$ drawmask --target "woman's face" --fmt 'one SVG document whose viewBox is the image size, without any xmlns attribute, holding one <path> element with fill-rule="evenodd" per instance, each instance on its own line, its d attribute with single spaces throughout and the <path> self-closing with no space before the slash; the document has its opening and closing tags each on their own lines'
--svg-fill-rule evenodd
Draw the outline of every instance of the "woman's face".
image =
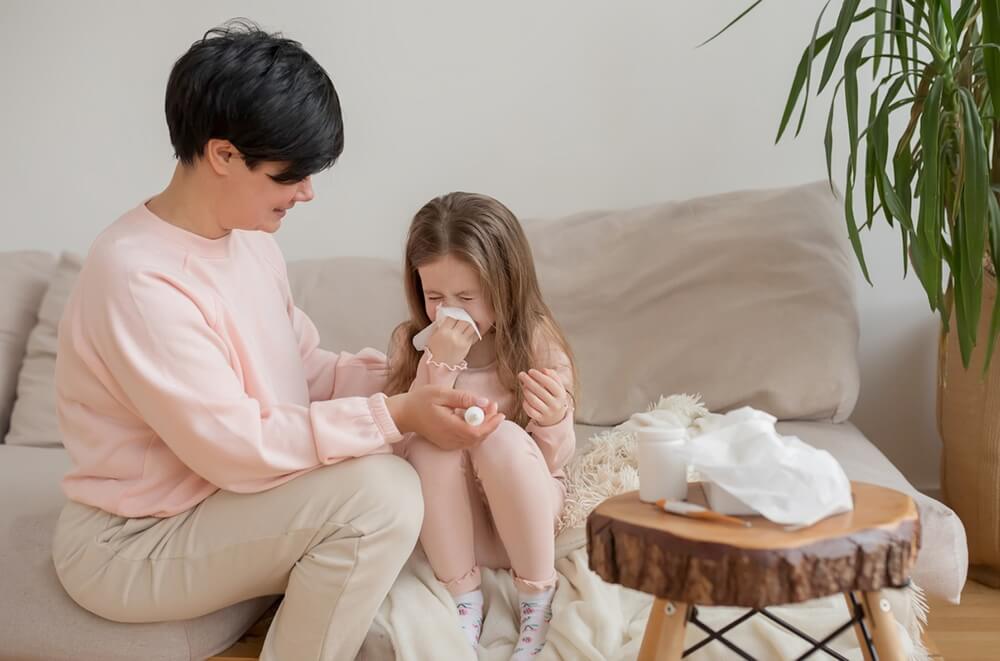
<svg viewBox="0 0 1000 661">
<path fill-rule="evenodd" d="M 473 319 L 483 337 L 494 325 L 495 315 L 488 293 L 484 291 L 478 271 L 467 262 L 450 254 L 431 261 L 417 268 L 423 290 L 424 304 L 426 313 L 432 322 L 436 320 L 438 306 L 463 308 Z"/>
<path fill-rule="evenodd" d="M 270 177 L 283 171 L 285 164 L 276 162 L 264 162 L 259 164 L 252 170 L 244 166 L 230 181 L 230 189 L 227 198 L 235 203 L 229 210 L 227 223 L 230 229 L 257 230 L 268 232 L 274 232 L 278 230 L 286 213 L 297 203 L 310 201 L 314 196 L 310 177 L 296 183 L 278 183 Z"/>
<path fill-rule="evenodd" d="M 252 169 L 247 166 L 243 156 L 230 142 L 222 140 L 211 140 L 206 147 L 206 154 L 218 176 L 220 189 L 219 206 L 215 213 L 222 230 L 252 230 L 274 232 L 280 228 L 284 216 L 296 203 L 312 201 L 314 194 L 310 177 L 291 183 L 279 183 L 272 178 L 285 170 L 287 163 L 276 161 L 260 162 Z"/>
</svg>

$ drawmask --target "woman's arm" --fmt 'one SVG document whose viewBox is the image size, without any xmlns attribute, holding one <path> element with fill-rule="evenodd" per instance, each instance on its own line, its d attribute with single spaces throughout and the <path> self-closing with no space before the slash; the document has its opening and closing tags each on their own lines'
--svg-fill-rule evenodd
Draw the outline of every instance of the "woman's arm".
<svg viewBox="0 0 1000 661">
<path fill-rule="evenodd" d="M 320 348 L 320 335 L 315 325 L 305 312 L 295 305 L 284 257 L 273 236 L 258 232 L 252 239 L 258 242 L 259 255 L 274 274 L 277 286 L 282 290 L 290 322 L 298 339 L 299 351 L 306 377 L 311 402 L 319 402 L 342 397 L 359 396 L 368 397 L 384 390 L 388 372 L 385 354 L 367 347 L 357 354 L 330 351 Z"/>
<path fill-rule="evenodd" d="M 357 354 L 345 352 L 333 352 L 320 348 L 320 336 L 312 320 L 300 309 L 293 305 L 290 316 L 299 344 L 299 349 L 309 388 L 310 400 L 314 402 L 353 396 L 370 396 L 384 390 L 388 374 L 388 363 L 384 353 L 368 347 Z"/>
<path fill-rule="evenodd" d="M 209 302 L 192 300 L 182 285 L 158 273 L 133 273 L 108 286 L 113 290 L 104 300 L 89 302 L 79 330 L 93 340 L 98 353 L 97 368 L 106 373 L 109 388 L 155 432 L 187 466 L 207 480 L 226 490 L 250 492 L 265 488 L 274 477 L 379 451 L 401 438 L 382 394 L 314 402 L 307 406 L 287 403 L 266 407 L 248 395 L 233 362 L 239 360 L 212 326 L 214 310 Z"/>
</svg>

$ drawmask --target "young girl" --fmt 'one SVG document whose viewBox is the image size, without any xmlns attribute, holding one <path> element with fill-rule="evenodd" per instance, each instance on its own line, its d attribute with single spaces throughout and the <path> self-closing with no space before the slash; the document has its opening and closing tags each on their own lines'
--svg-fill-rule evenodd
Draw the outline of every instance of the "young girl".
<svg viewBox="0 0 1000 661">
<path fill-rule="evenodd" d="M 483 618 L 483 596 L 480 590 L 480 566 L 512 569 L 520 600 L 520 632 L 513 659 L 534 657 L 544 646 L 556 582 L 554 563 L 554 529 L 565 498 L 562 468 L 574 452 L 573 405 L 574 370 L 569 347 L 540 294 L 530 248 L 518 220 L 504 205 L 488 196 L 456 192 L 429 201 L 412 220 L 405 251 L 405 286 L 411 318 L 396 329 L 390 350 L 390 374 L 387 394 L 402 392 L 416 385 L 430 383 L 459 388 L 490 398 L 506 416 L 499 428 L 476 448 L 445 451 L 415 435 L 397 445 L 421 477 L 426 510 L 420 540 L 436 576 L 454 597 L 461 625 L 473 646 L 477 646 Z M 439 306 L 463 308 L 476 324 L 449 318 L 436 325 L 423 352 L 414 349 L 412 337 L 436 320 Z"/>
</svg>

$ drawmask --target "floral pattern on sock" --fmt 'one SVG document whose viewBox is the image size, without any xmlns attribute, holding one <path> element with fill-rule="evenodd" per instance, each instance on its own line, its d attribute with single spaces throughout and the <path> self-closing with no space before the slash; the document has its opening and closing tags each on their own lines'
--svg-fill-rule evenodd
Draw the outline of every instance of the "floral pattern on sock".
<svg viewBox="0 0 1000 661">
<path fill-rule="evenodd" d="M 481 633 L 483 619 L 482 604 L 468 601 L 458 601 L 456 605 L 462 629 L 469 641 L 475 648 L 478 644 Z"/>
<path fill-rule="evenodd" d="M 551 605 L 552 593 L 548 593 L 535 600 L 522 600 L 520 604 L 521 621 L 518 642 L 511 661 L 519 661 L 533 657 L 539 654 L 544 647 L 547 633 L 552 616 L 552 610 Z"/>
</svg>

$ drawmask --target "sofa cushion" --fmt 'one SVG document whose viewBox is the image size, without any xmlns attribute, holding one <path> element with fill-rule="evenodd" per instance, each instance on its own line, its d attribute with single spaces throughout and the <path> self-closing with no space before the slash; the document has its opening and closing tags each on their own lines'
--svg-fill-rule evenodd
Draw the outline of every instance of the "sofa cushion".
<svg viewBox="0 0 1000 661">
<path fill-rule="evenodd" d="M 825 181 L 786 189 L 737 192 L 622 211 L 584 213 L 553 221 L 525 222 L 544 295 L 575 350 L 581 389 L 576 415 L 578 422 L 596 425 L 615 425 L 663 394 L 675 392 L 700 393 L 713 411 L 748 405 L 767 411 L 781 419 L 847 420 L 857 399 L 859 384 L 857 351 L 859 330 L 854 288 L 856 265 L 847 242 L 841 205 Z"/>
<path fill-rule="evenodd" d="M 30 332 L 36 324 L 39 304 L 48 286 L 55 260 L 54 256 L 48 253 L 32 251 L 0 253 L 0 349 L 0 441 L 6 436 L 16 393 L 17 382 Z"/>
<path fill-rule="evenodd" d="M 22 367 L 17 384 L 17 396 L 11 416 L 11 423 L 5 442 L 12 445 L 62 446 L 56 415 L 54 380 L 58 325 L 64 308 L 82 264 L 80 256 L 64 253 L 60 258 L 38 310 L 38 320 L 29 337 Z"/>
<path fill-rule="evenodd" d="M 51 542 L 56 521 L 65 501 L 58 483 L 70 465 L 69 457 L 62 448 L 47 448 L 0 446 L 0 502 L 8 505 L 0 509 L 0 601 L 5 607 L 0 622 L 0 659 L 59 661 L 132 661 L 136 659 L 163 661 L 186 661 L 205 658 L 225 649 L 253 624 L 275 599 L 268 597 L 247 601 L 195 619 L 151 624 L 125 624 L 105 620 L 80 607 L 66 594 L 58 580 L 51 557 Z"/>
<path fill-rule="evenodd" d="M 373 347 L 383 352 L 387 350 L 390 334 L 395 327 L 408 316 L 403 290 L 401 267 L 397 262 L 384 259 L 359 257 L 338 257 L 334 258 L 293 261 L 288 264 L 288 275 L 294 301 L 313 321 L 319 330 L 322 346 L 330 350 L 356 352 L 365 347 Z"/>
</svg>

